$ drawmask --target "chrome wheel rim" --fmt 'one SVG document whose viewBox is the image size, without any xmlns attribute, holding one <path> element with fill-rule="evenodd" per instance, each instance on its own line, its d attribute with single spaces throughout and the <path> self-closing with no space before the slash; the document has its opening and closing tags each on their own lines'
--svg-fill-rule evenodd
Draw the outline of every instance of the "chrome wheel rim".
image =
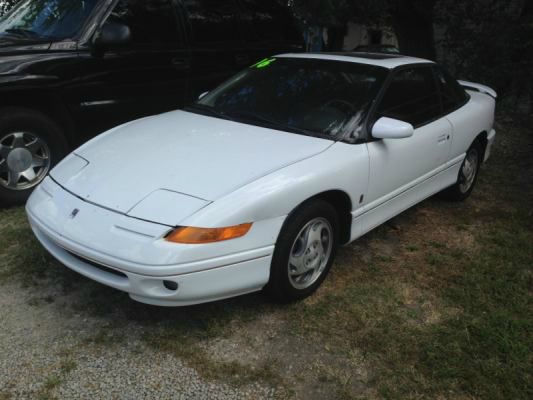
<svg viewBox="0 0 533 400">
<path fill-rule="evenodd" d="M 479 158 L 477 150 L 471 149 L 468 153 L 461 169 L 460 179 L 459 186 L 461 192 L 464 193 L 468 192 L 474 183 L 477 172 L 478 166 L 478 158 Z"/>
<path fill-rule="evenodd" d="M 288 265 L 288 276 L 290 284 L 295 288 L 300 290 L 305 289 L 313 285 L 323 273 L 326 268 L 332 252 L 333 244 L 333 231 L 330 222 L 323 218 L 315 218 L 307 223 L 298 234 L 291 248 Z"/>
<path fill-rule="evenodd" d="M 37 185 L 46 175 L 50 168 L 50 152 L 46 143 L 38 137 L 30 133 L 24 132 L 14 132 L 5 136 L 0 139 L 0 186 L 7 189 L 19 191 L 28 189 Z"/>
</svg>

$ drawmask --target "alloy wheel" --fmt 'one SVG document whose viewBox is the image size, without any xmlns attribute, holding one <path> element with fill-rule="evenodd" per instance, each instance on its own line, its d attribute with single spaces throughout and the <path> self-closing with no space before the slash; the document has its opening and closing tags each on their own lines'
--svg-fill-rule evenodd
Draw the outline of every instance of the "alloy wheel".
<svg viewBox="0 0 533 400">
<path fill-rule="evenodd" d="M 39 184 L 49 171 L 51 163 L 49 148 L 45 142 L 37 136 L 27 132 L 14 132 L 5 136 L 0 139 L 0 186 L 8 189 L 17 191 L 29 189 Z"/>
<path fill-rule="evenodd" d="M 478 151 L 473 147 L 467 154 L 465 160 L 461 169 L 459 186 L 461 193 L 465 193 L 469 191 L 474 183 L 479 165 L 479 158 Z"/>
<path fill-rule="evenodd" d="M 289 258 L 288 267 L 288 275 L 290 284 L 295 288 L 300 290 L 305 289 L 313 285 L 319 278 L 325 270 L 332 253 L 333 245 L 333 230 L 329 221 L 324 218 L 315 218 L 307 223 L 301 230 L 297 236 L 292 246 Z"/>
</svg>

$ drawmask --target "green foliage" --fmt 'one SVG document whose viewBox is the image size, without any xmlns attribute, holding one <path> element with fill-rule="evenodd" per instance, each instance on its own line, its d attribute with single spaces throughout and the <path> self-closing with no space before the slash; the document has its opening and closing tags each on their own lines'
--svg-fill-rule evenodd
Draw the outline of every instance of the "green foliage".
<svg viewBox="0 0 533 400">
<path fill-rule="evenodd" d="M 359 22 L 371 25 L 381 23 L 388 19 L 390 15 L 390 7 L 393 2 L 392 0 L 361 0 L 357 1 L 343 0 L 294 0 L 289 3 L 293 6 L 295 14 L 304 20 L 313 24 L 325 26 L 343 25 L 349 21 Z"/>
<path fill-rule="evenodd" d="M 446 64 L 457 76 L 471 80 L 488 84 L 497 89 L 501 96 L 512 96 L 516 98 L 531 97 L 533 89 L 533 7 L 530 2 L 523 0 L 479 0 L 467 2 L 460 0 L 439 0 L 436 7 L 435 22 L 442 31 L 443 36 L 437 45 L 441 47 L 440 61 Z"/>
</svg>

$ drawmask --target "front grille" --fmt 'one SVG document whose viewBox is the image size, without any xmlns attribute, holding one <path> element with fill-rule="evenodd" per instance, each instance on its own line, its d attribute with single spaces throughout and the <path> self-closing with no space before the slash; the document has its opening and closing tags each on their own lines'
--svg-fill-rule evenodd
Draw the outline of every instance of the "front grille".
<svg viewBox="0 0 533 400">
<path fill-rule="evenodd" d="M 77 254 L 67 251 L 70 255 L 83 262 L 92 266 L 93 267 L 105 272 L 109 273 L 122 278 L 128 278 L 127 275 L 121 272 L 105 266 L 88 259 L 77 255 Z"/>
</svg>

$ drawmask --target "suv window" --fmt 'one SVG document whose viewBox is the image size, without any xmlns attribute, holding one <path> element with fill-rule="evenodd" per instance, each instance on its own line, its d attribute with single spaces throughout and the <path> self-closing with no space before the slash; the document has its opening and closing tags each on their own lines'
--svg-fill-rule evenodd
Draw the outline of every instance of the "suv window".
<svg viewBox="0 0 533 400">
<path fill-rule="evenodd" d="M 177 17 L 172 0 L 120 0 L 114 8 L 107 21 L 119 22 L 125 24 L 130 27 L 132 39 L 131 40 L 133 45 L 152 45 L 157 44 L 165 46 L 175 46 L 181 42 L 180 34 L 177 23 Z"/>
<path fill-rule="evenodd" d="M 441 115 L 441 106 L 438 91 L 432 69 L 429 65 L 428 67 L 416 67 L 404 69 L 396 72 L 389 86 L 386 90 L 385 94 L 378 109 L 378 115 L 398 119 L 410 123 L 416 127 L 429 122 L 437 118 Z"/>
<path fill-rule="evenodd" d="M 98 0 L 58 0 L 54 1 L 38 0 L 26 0 L 20 2 L 7 14 L 0 18 L 0 36 L 13 36 L 17 38 L 28 39 L 49 39 L 58 40 L 72 38 L 78 32 L 92 12 Z M 0 0 L 0 6 L 4 3 Z"/>
<path fill-rule="evenodd" d="M 249 29 L 249 35 L 248 40 L 253 41 L 282 41 L 288 39 L 301 40 L 301 35 L 296 26 L 288 8 L 279 3 L 275 0 L 240 0 L 244 10 L 243 18 Z"/>
<path fill-rule="evenodd" d="M 443 105 L 443 110 L 445 114 L 449 113 L 457 109 L 463 105 L 467 99 L 467 94 L 466 92 L 453 77 L 440 67 L 436 67 L 435 70 L 437 81 Z"/>
<path fill-rule="evenodd" d="M 236 17 L 240 12 L 236 3 L 234 0 L 184 0 L 183 4 L 187 12 L 188 21 L 191 23 L 193 41 L 197 43 L 221 42 L 236 41 L 239 37 L 239 33 L 236 24 Z"/>
</svg>

